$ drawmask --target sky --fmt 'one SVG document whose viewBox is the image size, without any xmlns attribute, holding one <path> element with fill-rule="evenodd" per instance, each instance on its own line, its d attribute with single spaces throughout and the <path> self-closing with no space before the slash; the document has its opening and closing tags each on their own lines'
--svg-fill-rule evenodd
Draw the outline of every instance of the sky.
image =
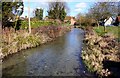
<svg viewBox="0 0 120 78">
<path fill-rule="evenodd" d="M 105 0 L 66 0 L 67 5 L 69 9 L 68 13 L 66 14 L 69 16 L 75 16 L 80 13 L 84 14 L 88 12 L 89 8 L 92 7 L 92 6 L 95 2 L 100 1 L 100 2 Z M 48 2 L 54 2 L 51 0 L 23 0 L 24 4 L 24 11 L 21 17 L 29 16 L 28 15 L 28 5 L 30 8 L 30 17 L 33 17 L 34 15 L 34 10 L 37 8 L 41 8 L 45 11 L 43 13 L 43 17 L 44 17 L 48 15 L 47 11 L 48 9 Z M 118 0 L 114 0 L 112 1 L 116 1 Z"/>
</svg>

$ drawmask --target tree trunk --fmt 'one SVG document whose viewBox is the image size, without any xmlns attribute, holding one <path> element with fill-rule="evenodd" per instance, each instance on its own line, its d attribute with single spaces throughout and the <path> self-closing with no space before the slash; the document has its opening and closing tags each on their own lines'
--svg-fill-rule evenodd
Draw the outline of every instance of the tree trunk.
<svg viewBox="0 0 120 78">
<path fill-rule="evenodd" d="M 97 25 L 99 29 L 99 24 L 97 20 Z"/>
<path fill-rule="evenodd" d="M 106 26 L 104 26 L 104 32 L 106 32 Z"/>
</svg>

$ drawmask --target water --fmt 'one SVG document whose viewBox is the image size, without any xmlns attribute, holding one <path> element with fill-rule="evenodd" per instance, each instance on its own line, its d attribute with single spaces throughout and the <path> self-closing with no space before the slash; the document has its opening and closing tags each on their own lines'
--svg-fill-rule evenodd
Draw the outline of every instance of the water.
<svg viewBox="0 0 120 78">
<path fill-rule="evenodd" d="M 55 41 L 47 43 L 36 48 L 25 50 L 16 54 L 12 55 L 5 59 L 5 61 L 3 63 L 3 75 L 6 76 L 6 75 L 9 76 L 78 76 L 85 77 L 89 75 L 86 75 L 84 65 L 82 64 L 82 60 L 80 56 L 81 56 L 82 43 L 83 41 L 84 31 L 81 30 L 76 28 L 77 29 L 73 29 L 69 32 L 63 36 L 56 39 Z"/>
</svg>

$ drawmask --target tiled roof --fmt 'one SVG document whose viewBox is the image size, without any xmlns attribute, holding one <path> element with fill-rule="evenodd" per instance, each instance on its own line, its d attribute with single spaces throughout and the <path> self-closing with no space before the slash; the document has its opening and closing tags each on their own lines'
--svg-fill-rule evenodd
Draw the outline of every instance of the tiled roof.
<svg viewBox="0 0 120 78">
<path fill-rule="evenodd" d="M 120 22 L 120 16 L 117 17 L 119 22 Z"/>
</svg>

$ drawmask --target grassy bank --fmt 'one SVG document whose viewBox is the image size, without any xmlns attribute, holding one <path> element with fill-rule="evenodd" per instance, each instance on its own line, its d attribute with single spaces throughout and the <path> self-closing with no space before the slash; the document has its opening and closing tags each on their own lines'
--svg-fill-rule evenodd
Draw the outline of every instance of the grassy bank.
<svg viewBox="0 0 120 78">
<path fill-rule="evenodd" d="M 67 23 L 61 23 L 60 21 L 60 23 L 57 21 L 48 21 L 38 20 L 34 21 L 36 20 L 30 22 L 31 24 L 31 28 L 36 28 L 44 26 L 56 26 L 60 25 L 65 26 L 69 26 L 71 24 Z M 21 21 L 21 24 L 20 29 L 28 29 L 28 21 Z"/>
<path fill-rule="evenodd" d="M 44 26 L 57 25 L 55 22 L 47 21 L 31 21 L 31 28 L 37 28 L 43 26 Z M 20 29 L 28 29 L 28 21 L 21 21 L 21 25 Z"/>
<path fill-rule="evenodd" d="M 95 28 L 89 27 L 90 28 L 86 28 L 85 41 L 84 39 L 85 46 L 82 52 L 82 58 L 86 66 L 90 72 L 94 72 L 98 77 L 118 77 L 120 72 L 119 73 L 117 69 L 115 72 L 113 68 L 115 68 L 118 66 L 115 64 L 119 64 L 120 60 L 119 51 L 118 53 L 119 46 L 118 48 L 119 43 L 116 40 L 116 39 L 118 36 L 118 28 L 116 27 L 107 27 L 107 33 L 103 33 L 103 27 L 100 27 L 99 30 L 96 26 Z M 109 66 L 112 65 L 113 62 L 113 66 L 116 66 L 111 68 L 111 67 Z"/>
<path fill-rule="evenodd" d="M 14 29 L 9 30 L 7 29 L 3 31 L 3 34 L 1 46 L 2 46 L 0 50 L 1 50 L 2 54 L 2 58 L 3 58 L 8 55 L 11 54 L 21 51 L 21 50 L 30 48 L 39 46 L 40 45 L 49 41 L 51 41 L 55 39 L 56 37 L 61 36 L 71 29 L 71 27 L 69 26 L 45 26 L 41 27 L 32 29 L 32 33 L 30 34 L 25 30 L 20 30 L 15 32 Z"/>
<path fill-rule="evenodd" d="M 117 39 L 118 37 L 118 31 L 120 28 L 119 26 L 107 26 L 106 29 L 106 33 L 107 33 L 114 35 Z M 104 26 L 100 26 L 98 29 L 98 27 L 94 27 L 94 31 L 100 36 L 104 35 L 105 34 L 104 30 Z"/>
</svg>

